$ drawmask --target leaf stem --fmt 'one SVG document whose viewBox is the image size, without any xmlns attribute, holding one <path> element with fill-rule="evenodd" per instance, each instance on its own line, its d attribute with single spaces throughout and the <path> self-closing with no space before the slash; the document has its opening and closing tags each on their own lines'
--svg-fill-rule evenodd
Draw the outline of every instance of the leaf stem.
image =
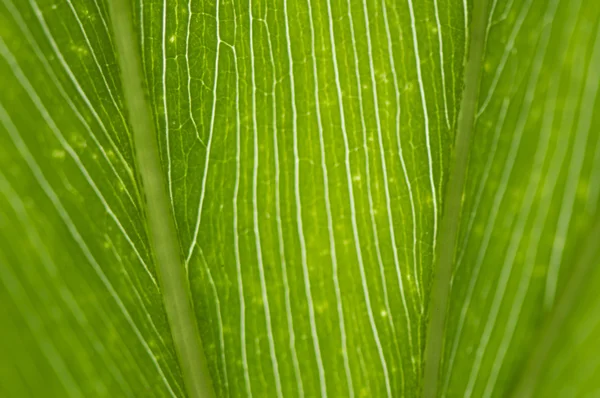
<svg viewBox="0 0 600 398">
<path fill-rule="evenodd" d="M 134 148 L 146 198 L 146 213 L 149 225 L 150 237 L 156 260 L 156 266 L 168 320 L 187 392 L 190 398 L 215 397 L 214 391 L 191 303 L 191 296 L 189 286 L 181 256 L 180 247 L 160 161 L 157 138 L 145 89 L 139 50 L 135 37 L 132 14 L 132 6 L 130 0 L 110 0 L 108 1 L 126 105 L 133 134 Z"/>
<path fill-rule="evenodd" d="M 452 269 L 454 260 L 460 220 L 462 201 L 471 142 L 475 119 L 475 114 L 481 76 L 489 0 L 475 1 L 469 47 L 469 57 L 466 65 L 464 78 L 465 82 L 461 104 L 454 149 L 450 167 L 450 172 L 444 206 L 444 210 L 439 233 L 440 239 L 437 246 L 433 285 L 429 313 L 429 320 L 425 351 L 425 368 L 423 380 L 423 398 L 435 398 L 437 393 L 440 365 L 442 357 L 443 344 Z"/>
</svg>

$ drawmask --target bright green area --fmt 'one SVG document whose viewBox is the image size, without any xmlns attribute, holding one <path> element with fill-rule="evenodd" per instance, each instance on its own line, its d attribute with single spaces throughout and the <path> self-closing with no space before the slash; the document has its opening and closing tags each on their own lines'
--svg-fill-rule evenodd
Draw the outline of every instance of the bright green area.
<svg viewBox="0 0 600 398">
<path fill-rule="evenodd" d="M 217 396 L 292 397 L 415 397 L 421 393 L 435 251 L 447 240 L 440 233 L 470 36 L 471 2 L 460 0 L 255 0 L 241 1 L 151 0 L 135 2 L 133 13 L 143 71 L 158 140 L 163 179 L 174 217 L 182 267 L 190 282 L 182 294 L 191 300 Z M 160 269 L 165 269 L 149 238 L 152 228 L 146 215 L 156 199 L 142 183 L 132 131 L 140 124 L 128 116 L 107 0 L 0 0 L 0 397 L 184 397 L 187 384 L 169 324 Z M 528 358 L 538 351 L 547 351 L 530 383 L 537 396 L 597 394 L 600 324 L 597 271 L 579 280 L 567 316 L 549 339 L 543 339 L 576 268 L 596 270 L 599 256 L 589 231 L 600 221 L 600 98 L 600 9 L 594 0 L 489 0 L 481 85 L 476 100 L 476 112 L 449 299 L 446 329 L 433 331 L 443 337 L 438 394 L 450 397 L 508 396 L 528 373 Z M 580 253 L 593 252 L 580 262 Z"/>
</svg>

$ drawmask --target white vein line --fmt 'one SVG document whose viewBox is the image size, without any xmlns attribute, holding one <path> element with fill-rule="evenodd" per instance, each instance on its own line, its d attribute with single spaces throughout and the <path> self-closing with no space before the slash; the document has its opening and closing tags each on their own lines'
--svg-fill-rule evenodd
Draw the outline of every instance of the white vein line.
<svg viewBox="0 0 600 398">
<path fill-rule="evenodd" d="M 548 309 L 552 306 L 556 292 L 560 268 L 563 256 L 564 243 L 571 221 L 571 217 L 576 200 L 577 186 L 580 180 L 586 154 L 586 148 L 593 117 L 595 113 L 594 105 L 600 84 L 597 71 L 600 70 L 600 29 L 594 45 L 586 81 L 583 98 L 580 108 L 577 131 L 571 157 L 565 189 L 562 199 L 557 228 L 554 238 L 546 282 L 544 301 L 545 308 Z"/>
<path fill-rule="evenodd" d="M 259 222 L 258 197 L 259 150 L 257 111 L 256 106 L 256 94 L 257 88 L 255 78 L 255 59 L 253 37 L 253 25 L 252 0 L 249 0 L 249 40 L 251 68 L 252 98 L 252 112 L 253 144 L 254 154 L 252 176 L 252 196 L 253 218 L 253 228 L 258 266 L 262 300 L 265 318 L 270 357 L 274 375 L 277 397 L 282 398 L 283 396 L 279 366 L 276 353 L 267 288 L 262 250 Z"/>
<path fill-rule="evenodd" d="M 414 349 L 412 339 L 412 329 L 411 322 L 405 295 L 398 255 L 397 243 L 394 228 L 393 214 L 391 207 L 391 201 L 389 189 L 387 168 L 383 143 L 381 120 L 379 112 L 378 95 L 377 85 L 375 77 L 375 70 L 372 49 L 372 45 L 369 20 L 369 15 L 367 7 L 367 2 L 363 0 L 363 10 L 365 21 L 365 30 L 367 41 L 369 64 L 371 83 L 373 90 L 373 98 L 375 115 L 377 127 L 378 142 L 383 176 L 383 182 L 388 220 L 388 224 L 395 267 L 398 285 L 404 310 L 406 316 L 407 334 L 410 352 Z M 411 359 L 414 368 L 415 356 L 411 354 Z"/>
<path fill-rule="evenodd" d="M 187 91 L 188 95 L 189 107 L 190 118 L 192 122 L 197 139 L 200 143 L 204 144 L 203 140 L 201 139 L 197 121 L 194 115 L 193 110 L 193 103 L 191 87 L 191 83 L 192 79 L 191 72 L 189 54 L 189 48 L 191 31 L 192 15 L 193 15 L 192 8 L 192 0 L 189 0 L 187 12 L 188 14 L 186 34 L 186 44 L 185 57 L 187 76 Z"/>
<path fill-rule="evenodd" d="M 343 96 L 340 79 L 335 38 L 331 5 L 331 1 L 327 0 L 327 9 L 329 24 L 329 37 L 331 45 L 331 55 L 334 72 L 339 111 L 341 124 L 345 155 L 344 160 L 351 215 L 351 222 L 362 285 L 363 293 L 367 308 L 367 313 L 382 369 L 387 395 L 389 398 L 392 394 L 388 367 L 373 312 L 368 285 L 357 222 L 356 208 L 352 177 L 352 171 L 350 161 L 350 150 L 348 140 L 348 134 L 346 128 L 346 121 L 343 103 Z M 349 396 L 354 398 L 354 391 L 351 372 L 347 367 L 346 372 L 348 384 Z M 349 362 L 345 358 L 345 365 Z M 343 354 L 347 357 L 347 352 Z"/>
<path fill-rule="evenodd" d="M 313 9 L 311 0 L 307 0 L 308 7 L 309 23 L 311 38 L 311 56 L 312 62 L 315 106 L 319 136 L 319 140 L 321 163 L 321 168 L 323 175 L 323 180 L 324 198 L 329 240 L 330 255 L 332 266 L 333 280 L 337 311 L 339 319 L 340 336 L 344 366 L 347 378 L 351 379 L 350 367 L 348 357 L 348 346 L 342 297 L 338 274 L 338 262 L 335 241 L 329 189 L 329 180 L 326 159 L 325 144 L 320 102 L 318 75 L 318 69 L 316 60 L 315 39 L 315 31 L 313 17 Z"/>
<path fill-rule="evenodd" d="M 467 0 L 462 0 L 463 10 L 464 29 L 465 39 L 465 44 L 463 60 L 463 68 L 466 67 L 467 60 L 469 55 L 468 53 L 470 40 L 469 29 L 469 17 Z"/>
<path fill-rule="evenodd" d="M 270 31 L 266 22 L 264 25 L 267 32 L 267 41 L 271 67 L 273 71 L 272 90 L 271 95 L 272 99 L 273 131 L 273 136 L 275 172 L 275 198 L 276 214 L 277 234 L 279 253 L 279 258 L 282 274 L 289 339 L 289 345 L 292 356 L 292 362 L 294 370 L 294 375 L 298 389 L 298 395 L 302 398 L 305 394 L 301 375 L 300 364 L 295 344 L 296 339 L 295 335 L 293 319 L 293 312 L 291 304 L 291 293 L 289 285 L 288 273 L 287 269 L 288 265 L 285 256 L 285 248 L 281 213 L 280 174 L 281 176 L 279 151 L 277 113 L 276 90 L 277 83 L 276 74 L 275 61 Z"/>
<path fill-rule="evenodd" d="M 229 394 L 229 383 L 228 379 L 226 355 L 223 320 L 221 308 L 221 304 L 218 293 L 218 290 L 211 272 L 202 250 L 203 249 L 199 248 L 199 253 L 205 266 L 208 278 L 209 284 L 215 298 L 215 304 L 217 320 L 217 327 L 218 331 L 222 370 L 224 379 L 223 387 L 227 394 Z M 219 379 L 217 384 L 221 387 L 221 381 Z"/>
<path fill-rule="evenodd" d="M 429 118 L 424 86 L 421 69 L 418 40 L 417 35 L 416 21 L 413 6 L 413 0 L 408 0 L 409 11 L 411 22 L 412 39 L 415 53 L 415 62 L 419 86 L 419 89 L 424 118 L 428 162 L 429 172 L 429 180 L 432 193 L 433 213 L 434 228 L 433 229 L 432 245 L 434 249 L 436 245 L 438 222 L 438 213 L 437 194 L 434 181 L 432 157 L 430 138 L 431 134 L 429 124 Z"/>
<path fill-rule="evenodd" d="M 175 204 L 173 194 L 172 171 L 171 151 L 170 140 L 170 127 L 167 92 L 167 51 L 166 47 L 167 11 L 167 0 L 163 0 L 162 21 L 162 32 L 161 39 L 162 61 L 162 98 L 165 123 L 165 140 L 167 160 L 167 172 L 169 196 L 171 201 L 172 211 L 174 211 Z"/>
<path fill-rule="evenodd" d="M 418 295 L 421 302 L 421 310 L 423 310 L 423 289 L 420 283 L 419 273 L 417 269 L 417 228 L 416 213 L 414 195 L 408 173 L 404 157 L 401 136 L 401 103 L 400 92 L 393 51 L 393 44 L 387 12 L 386 0 L 381 1 L 387 42 L 388 46 L 389 63 L 391 68 L 392 78 L 397 106 L 396 119 L 396 138 L 398 150 L 398 156 L 401 164 L 404 180 L 407 187 L 411 209 L 412 229 L 413 267 L 413 271 L 415 275 L 415 281 Z"/>
<path fill-rule="evenodd" d="M 0 192 L 4 196 L 25 230 L 30 243 L 34 246 L 36 255 L 41 261 L 43 268 L 52 281 L 51 286 L 55 287 L 58 294 L 62 302 L 68 309 L 81 328 L 86 332 L 91 343 L 96 353 L 104 362 L 105 366 L 128 396 L 133 396 L 131 385 L 126 380 L 123 374 L 112 359 L 110 355 L 104 355 L 108 350 L 96 333 L 94 328 L 89 326 L 89 322 L 85 312 L 81 308 L 64 282 L 59 276 L 57 267 L 53 260 L 48 252 L 47 248 L 37 230 L 33 227 L 33 223 L 20 196 L 15 190 L 4 174 L 0 171 Z M 77 334 L 72 334 L 68 339 L 76 339 L 81 346 L 81 340 L 77 338 Z M 105 312 L 92 301 L 93 308 L 99 312 Z M 32 272 L 38 272 L 36 267 Z"/>
<path fill-rule="evenodd" d="M 104 29 L 107 34 L 106 36 L 111 44 L 111 48 L 115 49 L 114 48 L 113 41 L 111 30 L 109 29 L 106 17 L 107 15 L 107 11 L 105 8 L 101 7 L 97 0 L 93 0 L 96 8 L 97 9 L 99 18 L 101 21 Z M 107 5 L 104 2 L 103 5 Z"/>
<path fill-rule="evenodd" d="M 86 17 L 91 20 L 91 29 L 98 39 L 101 37 L 98 29 L 96 29 L 95 22 L 96 18 L 101 21 L 102 26 L 100 30 L 101 32 L 103 30 L 106 35 L 99 40 L 106 39 L 110 46 L 110 51 L 107 52 L 111 54 L 114 53 L 114 45 L 111 31 L 108 26 L 107 19 L 108 12 L 106 8 L 106 4 L 99 5 L 98 0 L 93 0 L 94 6 L 97 12 L 90 12 L 90 9 L 86 8 L 84 11 L 85 13 L 84 17 Z M 117 85 L 114 78 L 113 74 L 109 73 L 109 77 L 114 88 L 118 89 Z M 106 52 L 102 51 L 101 53 L 104 58 L 105 65 L 110 66 L 110 62 L 106 59 Z"/>
<path fill-rule="evenodd" d="M 160 365 L 157 359 L 154 355 L 121 299 L 93 255 L 58 197 L 47 180 L 25 143 L 21 138 L 19 132 L 3 106 L 0 102 L 0 121 L 4 126 L 8 132 L 11 139 L 20 154 L 28 165 L 36 180 L 40 186 L 52 203 L 65 225 L 99 278 L 117 305 L 136 336 L 153 363 L 160 376 L 161 380 L 167 389 L 172 397 L 177 397 L 173 391 L 169 382 L 166 378 Z M 0 39 L 0 49 L 4 49 L 4 42 Z"/>
<path fill-rule="evenodd" d="M 69 370 L 62 356 L 52 341 L 48 337 L 48 333 L 42 329 L 42 321 L 34 308 L 35 307 L 27 295 L 26 290 L 20 283 L 18 279 L 8 267 L 0 266 L 0 280 L 13 300 L 14 303 L 19 309 L 40 349 L 64 388 L 67 395 L 71 397 L 85 397 L 85 395 Z"/>
<path fill-rule="evenodd" d="M 213 97 L 211 115 L 210 121 L 209 134 L 206 151 L 206 155 L 204 167 L 196 222 L 192 242 L 191 242 L 185 264 L 187 268 L 193 254 L 195 246 L 196 246 L 202 217 L 203 205 L 205 197 L 210 161 L 213 136 L 216 117 L 217 99 L 218 77 L 221 44 L 225 43 L 221 40 L 220 31 L 220 0 L 216 0 L 216 13 L 215 17 L 216 23 L 216 52 L 214 68 Z"/>
<path fill-rule="evenodd" d="M 296 210 L 296 216 L 297 228 L 300 246 L 300 251 L 305 291 L 308 307 L 311 335 L 317 366 L 320 390 L 320 394 L 322 398 L 327 397 L 327 390 L 325 373 L 320 348 L 319 340 L 316 323 L 315 310 L 311 290 L 310 276 L 307 261 L 307 254 L 306 243 L 303 230 L 300 187 L 300 159 L 299 154 L 297 122 L 298 114 L 296 106 L 295 81 L 293 70 L 293 63 L 291 43 L 291 38 L 289 26 L 288 0 L 284 0 L 285 29 L 290 83 L 291 101 L 293 124 L 294 172 L 294 186 Z"/>
<path fill-rule="evenodd" d="M 145 13 L 144 2 L 146 0 L 139 0 L 139 20 L 140 24 L 139 31 L 139 35 L 141 54 L 142 65 L 144 76 L 148 76 L 146 61 L 145 33 L 145 26 L 144 11 Z M 152 89 L 149 88 L 148 92 L 153 93 Z"/>
<path fill-rule="evenodd" d="M 451 352 L 447 368 L 448 373 L 453 372 L 453 366 L 456 354 L 461 337 L 468 309 L 470 306 L 474 291 L 494 228 L 499 211 L 509 184 L 508 183 L 513 170 L 530 109 L 533 102 L 536 88 L 539 81 L 540 74 L 547 46 L 539 46 L 536 52 L 530 77 L 521 111 L 513 135 L 512 142 L 494 198 L 491 210 L 487 219 L 481 246 L 479 248 L 476 260 L 467 289 L 467 295 L 461 309 L 456 334 L 452 344 Z M 443 391 L 443 397 L 448 392 Z"/>
<path fill-rule="evenodd" d="M 240 338 L 241 360 L 244 376 L 244 382 L 247 396 L 251 398 L 252 394 L 247 355 L 246 338 L 246 315 L 241 261 L 240 254 L 238 216 L 238 202 L 241 168 L 241 134 L 240 130 L 241 126 L 239 101 L 240 97 L 239 79 L 238 58 L 235 48 L 231 47 L 233 52 L 236 81 L 236 92 L 235 96 L 236 104 L 236 169 L 233 199 L 233 236 L 234 252 L 236 264 L 236 270 L 238 289 L 238 296 L 240 303 Z"/>
<path fill-rule="evenodd" d="M 527 16 L 532 4 L 532 0 L 528 0 L 523 6 L 515 23 L 508 39 L 498 66 L 487 94 L 482 104 L 477 113 L 476 118 L 478 118 L 485 111 L 491 100 L 499 82 L 509 57 L 514 47 L 515 43 L 526 17 Z"/>
<path fill-rule="evenodd" d="M 367 365 L 363 354 L 360 345 L 357 345 L 355 350 L 356 352 L 360 370 L 363 374 L 367 374 L 369 373 L 369 369 Z M 366 396 L 370 396 L 372 389 L 371 383 L 369 378 L 366 378 L 364 384 L 365 388 L 361 388 L 361 392 L 365 392 Z"/>
<path fill-rule="evenodd" d="M 159 62 L 152 62 L 158 60 L 160 55 L 156 55 L 156 47 L 161 47 L 155 43 L 159 43 L 160 32 L 156 32 L 156 26 L 152 22 L 152 16 L 155 14 L 161 15 L 154 10 L 160 5 L 158 1 L 149 3 L 145 0 L 140 0 L 140 17 L 141 29 L 144 29 L 144 10 L 146 9 L 151 22 L 147 24 L 147 33 L 144 31 L 140 31 L 141 50 L 143 55 L 142 64 L 145 74 L 149 79 L 156 80 L 157 84 L 148 85 L 147 89 L 150 97 L 157 99 L 151 102 L 153 120 L 157 130 L 157 136 L 160 140 L 161 126 L 160 116 L 162 112 L 160 108 L 160 91 L 156 86 L 158 85 L 160 73 L 155 65 Z M 161 161 L 163 161 L 163 154 L 161 151 Z M 150 44 L 146 45 L 147 39 Z M 151 59 L 148 64 L 147 59 Z"/>
<path fill-rule="evenodd" d="M 443 95 L 444 106 L 444 110 L 447 129 L 451 127 L 450 123 L 448 106 L 447 97 L 446 82 L 445 71 L 444 54 L 442 34 L 442 28 L 440 20 L 438 5 L 438 0 L 433 0 L 435 13 L 435 17 L 437 28 L 437 32 L 439 47 L 439 54 L 441 75 Z"/>
<path fill-rule="evenodd" d="M 50 129 L 61 145 L 77 165 L 82 174 L 101 202 L 106 211 L 113 220 L 129 244 L 148 275 L 154 286 L 158 289 L 158 285 L 152 273 L 133 242 L 122 225 L 88 172 L 78 155 L 69 144 L 50 115 L 29 81 L 23 73 L 16 61 L 14 56 L 6 46 L 4 40 L 0 37 L 0 54 L 7 62 L 13 73 L 32 101 L 50 128 Z"/>
</svg>

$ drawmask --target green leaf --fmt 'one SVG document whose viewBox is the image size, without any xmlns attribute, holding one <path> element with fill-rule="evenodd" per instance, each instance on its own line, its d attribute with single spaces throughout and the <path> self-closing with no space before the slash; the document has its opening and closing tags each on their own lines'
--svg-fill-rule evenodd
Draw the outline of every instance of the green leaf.
<svg viewBox="0 0 600 398">
<path fill-rule="evenodd" d="M 600 9 L 594 0 L 305 0 L 301 1 L 99 0 L 0 0 L 0 397 L 212 396 L 307 397 L 522 396 L 595 396 L 598 392 L 598 316 L 600 195 Z"/>
<path fill-rule="evenodd" d="M 454 265 L 441 379 L 441 393 L 450 396 L 503 396 L 512 391 L 517 383 L 530 377 L 523 369 L 542 333 L 539 326 L 554 316 L 563 292 L 576 269 L 576 262 L 588 239 L 598 248 L 598 234 L 587 238 L 593 225 L 598 223 L 599 145 L 598 93 L 600 70 L 600 10 L 592 2 L 528 1 L 508 5 L 492 1 L 483 73 L 460 227 L 462 236 L 458 245 Z M 544 391 L 524 396 L 546 396 L 552 390 L 571 396 L 584 396 L 590 392 L 586 385 L 568 377 L 559 382 L 556 377 L 542 378 Z M 556 352 L 550 352 L 545 359 L 547 367 L 563 360 Z M 597 266 L 600 253 L 596 252 L 587 260 Z M 559 333 L 556 337 L 560 346 L 564 337 Z M 596 346 L 592 345 L 586 349 L 597 352 Z"/>
</svg>

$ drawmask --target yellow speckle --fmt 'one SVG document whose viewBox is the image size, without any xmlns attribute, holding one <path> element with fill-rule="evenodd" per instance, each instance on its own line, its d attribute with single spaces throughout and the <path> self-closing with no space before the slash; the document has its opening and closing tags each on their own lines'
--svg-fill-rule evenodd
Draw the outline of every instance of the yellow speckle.
<svg viewBox="0 0 600 398">
<path fill-rule="evenodd" d="M 70 141 L 71 141 L 73 146 L 78 149 L 82 150 L 87 148 L 87 142 L 80 136 L 76 134 L 73 134 L 71 137 Z"/>
<path fill-rule="evenodd" d="M 71 50 L 78 55 L 82 57 L 85 56 L 87 56 L 89 53 L 87 48 L 83 46 L 73 43 L 70 47 Z"/>
<path fill-rule="evenodd" d="M 583 199 L 587 198 L 588 194 L 589 186 L 588 181 L 584 180 L 583 180 L 578 184 L 577 191 L 577 196 L 582 199 Z"/>
<path fill-rule="evenodd" d="M 60 160 L 64 159 L 65 155 L 65 151 L 60 149 L 56 149 L 52 151 L 52 156 L 54 159 L 58 159 Z"/>
<path fill-rule="evenodd" d="M 316 309 L 317 313 L 321 314 L 325 312 L 328 308 L 328 306 L 327 302 L 323 302 L 316 305 Z"/>
<path fill-rule="evenodd" d="M 532 278 L 536 278 L 539 279 L 545 277 L 546 273 L 546 266 L 542 264 L 537 264 L 534 266 Z"/>
<path fill-rule="evenodd" d="M 173 35 L 169 38 L 169 42 L 171 43 L 175 43 L 176 39 L 176 37 L 177 36 Z"/>
</svg>

